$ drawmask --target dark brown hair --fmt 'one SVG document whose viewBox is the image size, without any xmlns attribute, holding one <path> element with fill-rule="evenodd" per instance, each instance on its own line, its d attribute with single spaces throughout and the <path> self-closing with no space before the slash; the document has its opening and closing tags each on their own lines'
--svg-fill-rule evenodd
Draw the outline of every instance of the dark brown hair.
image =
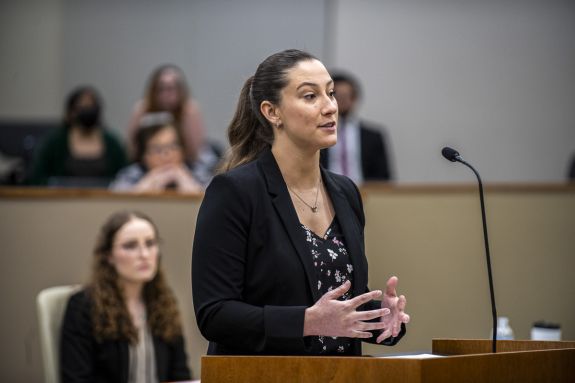
<svg viewBox="0 0 575 383">
<path fill-rule="evenodd" d="M 94 336 L 100 342 L 107 340 L 126 340 L 134 344 L 138 339 L 138 332 L 134 326 L 124 300 L 118 281 L 118 275 L 115 269 L 108 260 L 111 253 L 117 232 L 127 223 L 136 218 L 145 220 L 151 224 L 158 239 L 158 229 L 151 219 L 142 213 L 133 211 L 120 211 L 109 217 L 102 227 L 94 249 L 94 259 L 92 281 L 88 290 L 93 301 L 92 315 Z M 182 334 L 181 320 L 175 297 L 165 280 L 164 274 L 159 264 L 155 278 L 145 284 L 143 292 L 149 326 L 153 335 L 157 336 L 169 343 Z"/>
<path fill-rule="evenodd" d="M 228 137 L 230 145 L 228 157 L 221 170 L 226 171 L 253 160 L 266 148 L 271 147 L 274 138 L 273 127 L 261 113 L 260 106 L 263 101 L 267 101 L 278 106 L 281 98 L 280 93 L 287 84 L 287 72 L 301 61 L 314 60 L 314 56 L 306 52 L 294 49 L 289 49 L 269 56 L 259 65 L 254 75 L 246 81 L 241 91 L 235 114 L 228 128 Z"/>
<path fill-rule="evenodd" d="M 136 132 L 134 139 L 135 147 L 135 161 L 141 164 L 145 163 L 144 162 L 144 157 L 148 148 L 148 144 L 151 139 L 160 132 L 165 129 L 174 129 L 177 138 L 178 144 L 183 151 L 183 141 L 181 136 L 181 132 L 177 128 L 170 124 L 155 124 L 153 125 L 140 127 Z"/>
<path fill-rule="evenodd" d="M 66 99 L 64 109 L 63 123 L 66 128 L 68 128 L 73 124 L 72 117 L 73 113 L 75 112 L 78 106 L 79 101 L 84 95 L 88 95 L 92 98 L 94 102 L 94 106 L 98 112 L 98 118 L 96 122 L 96 126 L 101 126 L 102 122 L 101 118 L 101 114 L 103 107 L 103 102 L 101 97 L 98 91 L 93 87 L 89 85 L 83 85 L 75 88 L 69 93 Z"/>
<path fill-rule="evenodd" d="M 355 76 L 348 72 L 340 71 L 331 71 L 330 74 L 334 83 L 334 84 L 341 83 L 346 83 L 350 85 L 352 89 L 354 98 L 357 99 L 361 98 L 362 90 L 359 82 Z"/>
</svg>

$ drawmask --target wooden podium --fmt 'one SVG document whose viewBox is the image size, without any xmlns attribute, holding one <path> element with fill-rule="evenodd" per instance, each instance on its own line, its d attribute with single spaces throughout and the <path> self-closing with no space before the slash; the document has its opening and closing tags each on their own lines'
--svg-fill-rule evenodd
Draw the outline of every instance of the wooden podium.
<svg viewBox="0 0 575 383">
<path fill-rule="evenodd" d="M 491 353 L 491 340 L 468 340 L 434 339 L 432 347 L 433 353 L 444 357 L 426 359 L 361 357 L 298 357 L 276 356 L 202 356 L 201 383 L 242 382 L 290 382 L 312 383 L 328 382 L 389 383 L 474 382 L 575 382 L 575 342 L 511 341 L 498 341 L 496 354 Z"/>
</svg>

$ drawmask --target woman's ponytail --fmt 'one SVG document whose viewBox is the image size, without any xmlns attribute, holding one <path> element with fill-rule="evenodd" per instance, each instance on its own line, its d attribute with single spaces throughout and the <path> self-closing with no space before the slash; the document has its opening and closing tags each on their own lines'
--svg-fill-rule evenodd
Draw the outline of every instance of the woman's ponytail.
<svg viewBox="0 0 575 383">
<path fill-rule="evenodd" d="M 261 117 L 259 117 L 253 109 L 257 107 L 252 100 L 251 89 L 254 77 L 252 75 L 245 83 L 241 91 L 235 114 L 228 128 L 228 137 L 230 146 L 225 163 L 222 167 L 222 171 L 227 171 L 235 167 L 253 160 L 265 149 L 272 146 L 273 138 L 273 132 L 271 127 L 267 121 L 261 121 Z"/>
<path fill-rule="evenodd" d="M 274 132 L 270 122 L 260 113 L 260 106 L 262 102 L 267 101 L 275 105 L 279 105 L 281 100 L 281 92 L 288 83 L 288 71 L 301 61 L 317 59 L 312 55 L 299 50 L 289 49 L 270 56 L 259 65 L 254 75 L 247 80 L 242 89 L 236 111 L 228 129 L 228 135 L 230 147 L 226 160 L 220 170 L 227 171 L 235 167 L 256 159 L 261 152 L 272 145 L 274 138 Z"/>
</svg>

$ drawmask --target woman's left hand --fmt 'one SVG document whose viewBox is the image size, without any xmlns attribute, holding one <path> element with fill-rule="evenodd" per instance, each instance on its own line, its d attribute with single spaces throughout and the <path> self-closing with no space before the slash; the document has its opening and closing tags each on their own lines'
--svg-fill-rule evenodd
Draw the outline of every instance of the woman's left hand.
<svg viewBox="0 0 575 383">
<path fill-rule="evenodd" d="M 399 335 L 402 323 L 407 324 L 410 319 L 409 315 L 404 312 L 406 304 L 406 299 L 404 295 L 397 296 L 396 288 L 398 283 L 398 277 L 392 276 L 387 282 L 387 286 L 382 298 L 382 302 L 381 307 L 390 309 L 390 314 L 385 316 L 381 317 L 381 321 L 386 324 L 382 333 L 377 338 L 376 342 L 380 343 L 387 338 L 391 336 L 395 337 Z"/>
</svg>

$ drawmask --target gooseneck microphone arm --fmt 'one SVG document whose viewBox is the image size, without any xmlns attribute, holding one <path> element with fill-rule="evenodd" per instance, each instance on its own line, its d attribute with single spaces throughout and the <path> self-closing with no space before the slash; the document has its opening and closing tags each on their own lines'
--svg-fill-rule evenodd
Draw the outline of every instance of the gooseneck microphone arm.
<svg viewBox="0 0 575 383">
<path fill-rule="evenodd" d="M 446 146 L 442 151 L 443 156 L 447 159 L 453 162 L 460 162 L 472 170 L 478 180 L 483 228 L 485 250 L 489 284 L 491 302 L 493 327 L 492 344 L 492 352 L 496 354 L 497 320 L 497 315 L 493 282 L 488 235 L 484 199 L 483 184 L 480 176 L 473 166 L 468 163 L 461 157 L 457 151 Z"/>
</svg>

